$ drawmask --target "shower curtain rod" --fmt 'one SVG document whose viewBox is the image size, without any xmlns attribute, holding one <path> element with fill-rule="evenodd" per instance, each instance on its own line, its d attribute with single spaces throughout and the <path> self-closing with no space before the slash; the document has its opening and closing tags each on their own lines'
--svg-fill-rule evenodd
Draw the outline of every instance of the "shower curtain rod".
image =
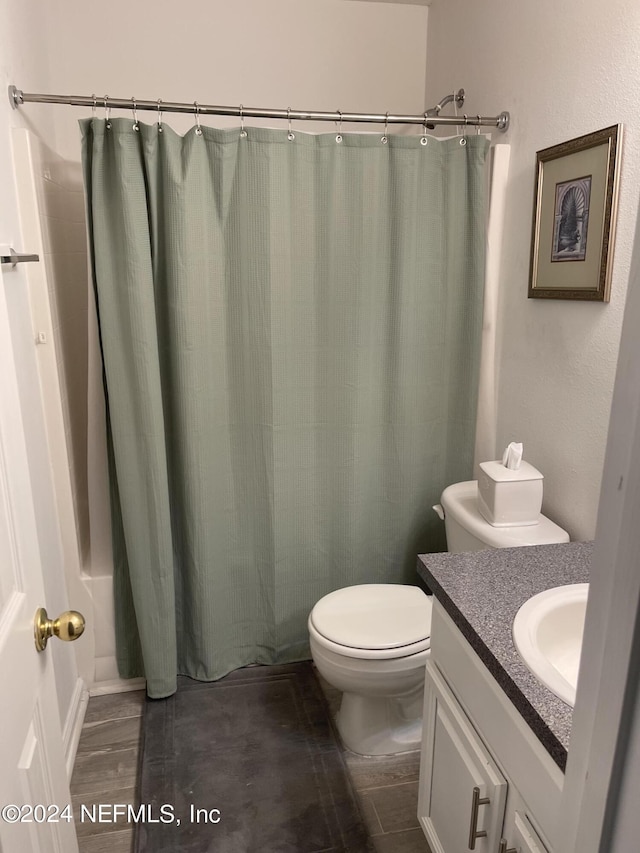
<svg viewBox="0 0 640 853">
<path fill-rule="evenodd" d="M 504 132 L 509 128 L 510 116 L 505 110 L 495 117 L 462 115 L 452 116 L 441 116 L 440 111 L 445 104 L 455 101 L 458 107 L 462 106 L 465 97 L 463 89 L 442 99 L 436 106 L 419 115 L 350 113 L 337 110 L 332 112 L 285 109 L 272 109 L 237 106 L 222 106 L 194 103 L 187 103 L 115 98 L 80 95 L 56 95 L 24 92 L 11 85 L 9 89 L 9 99 L 14 110 L 24 103 L 42 103 L 125 110 L 143 110 L 161 113 L 191 113 L 195 115 L 227 115 L 242 118 L 263 118 L 302 121 L 306 120 L 344 122 L 364 122 L 382 124 L 411 124 L 422 125 L 431 129 L 437 125 L 454 126 L 494 127 Z"/>
</svg>

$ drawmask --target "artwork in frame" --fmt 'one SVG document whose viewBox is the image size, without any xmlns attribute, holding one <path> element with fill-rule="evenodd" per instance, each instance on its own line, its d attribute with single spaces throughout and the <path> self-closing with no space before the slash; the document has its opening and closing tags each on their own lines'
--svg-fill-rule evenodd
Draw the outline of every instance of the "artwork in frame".
<svg viewBox="0 0 640 853">
<path fill-rule="evenodd" d="M 609 302 L 619 180 L 622 127 L 618 124 L 536 152 L 537 165 L 529 290 L 528 297 Z"/>
</svg>

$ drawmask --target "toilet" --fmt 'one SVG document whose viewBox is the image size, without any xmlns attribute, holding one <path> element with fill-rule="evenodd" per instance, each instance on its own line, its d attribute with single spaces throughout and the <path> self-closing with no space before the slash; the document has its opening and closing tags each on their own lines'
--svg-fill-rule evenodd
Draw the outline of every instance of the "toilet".
<svg viewBox="0 0 640 853">
<path fill-rule="evenodd" d="M 425 667 L 430 651 L 432 599 L 418 587 L 399 584 L 364 584 L 337 589 L 319 600 L 311 611 L 308 622 L 312 659 L 325 680 L 344 694 L 336 721 L 344 745 L 353 752 L 364 755 L 389 755 L 418 749 L 420 745 Z M 441 501 L 449 552 L 453 552 L 569 542 L 568 533 L 541 514 L 537 525 L 495 527 L 479 513 L 477 480 L 450 485 L 442 492 Z"/>
</svg>

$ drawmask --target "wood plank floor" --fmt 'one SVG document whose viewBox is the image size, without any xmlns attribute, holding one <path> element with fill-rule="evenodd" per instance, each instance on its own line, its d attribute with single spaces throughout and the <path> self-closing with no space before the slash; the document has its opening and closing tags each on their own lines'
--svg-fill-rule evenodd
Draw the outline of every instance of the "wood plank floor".
<svg viewBox="0 0 640 853">
<path fill-rule="evenodd" d="M 142 716 L 145 698 L 143 691 L 91 697 L 80 740 L 71 785 L 80 853 L 132 853 L 133 827 L 122 823 L 79 821 L 80 807 L 111 803 L 133 804 L 135 800 Z M 378 853 L 429 853 L 429 848 L 416 817 L 418 784 L 419 752 L 390 757 L 366 758 L 345 750 L 345 759 L 361 805 L 363 816 Z M 339 706 L 340 694 L 320 679 L 324 691 L 333 714 Z"/>
</svg>

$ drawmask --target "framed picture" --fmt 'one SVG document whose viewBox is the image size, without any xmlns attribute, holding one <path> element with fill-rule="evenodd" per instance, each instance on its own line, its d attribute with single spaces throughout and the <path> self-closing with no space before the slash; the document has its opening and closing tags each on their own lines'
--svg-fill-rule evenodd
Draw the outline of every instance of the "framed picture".
<svg viewBox="0 0 640 853">
<path fill-rule="evenodd" d="M 600 301 L 609 302 L 622 140 L 622 125 L 615 125 L 537 152 L 537 166 L 529 289 L 529 298 L 543 298 Z"/>
</svg>

